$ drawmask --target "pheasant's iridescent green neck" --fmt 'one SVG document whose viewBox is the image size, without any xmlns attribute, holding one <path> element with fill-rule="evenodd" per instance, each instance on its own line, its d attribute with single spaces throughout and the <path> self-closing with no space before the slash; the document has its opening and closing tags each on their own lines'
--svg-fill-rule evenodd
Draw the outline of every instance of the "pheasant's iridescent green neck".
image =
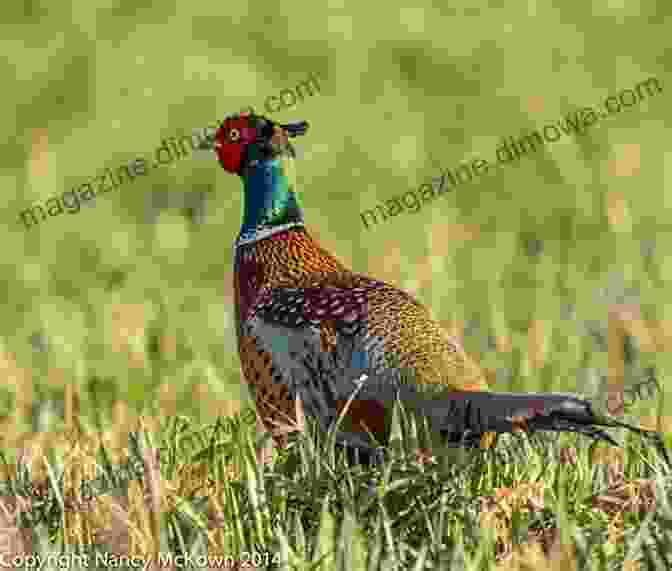
<svg viewBox="0 0 672 571">
<path fill-rule="evenodd" d="M 296 193 L 293 158 L 285 156 L 280 156 L 273 159 L 258 161 L 254 166 L 247 168 L 242 176 L 244 185 L 244 200 L 243 221 L 237 243 L 255 241 L 283 228 L 303 225 L 303 215 Z"/>
</svg>

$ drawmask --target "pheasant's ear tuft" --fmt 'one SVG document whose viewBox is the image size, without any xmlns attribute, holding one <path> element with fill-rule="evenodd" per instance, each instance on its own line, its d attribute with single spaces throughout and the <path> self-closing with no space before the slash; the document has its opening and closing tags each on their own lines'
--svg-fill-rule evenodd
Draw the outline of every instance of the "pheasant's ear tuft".
<svg viewBox="0 0 672 571">
<path fill-rule="evenodd" d="M 305 135 L 308 129 L 309 125 L 308 121 L 302 121 L 300 122 L 284 124 L 280 124 L 280 127 L 284 129 L 288 134 L 289 137 L 293 137 Z"/>
</svg>

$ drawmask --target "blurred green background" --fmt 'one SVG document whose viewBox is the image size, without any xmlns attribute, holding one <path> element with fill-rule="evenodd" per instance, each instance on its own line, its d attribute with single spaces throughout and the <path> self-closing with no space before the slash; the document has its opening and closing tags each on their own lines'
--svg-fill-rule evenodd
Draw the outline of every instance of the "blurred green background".
<svg viewBox="0 0 672 571">
<path fill-rule="evenodd" d="M 76 215 L 63 214 L 26 231 L 17 212 L 140 156 L 149 157 L 163 137 L 190 132 L 251 104 L 261 109 L 266 97 L 297 85 L 313 72 L 321 78 L 319 94 L 273 116 L 274 120 L 309 120 L 312 131 L 298 142 L 298 182 L 308 223 L 324 245 L 357 270 L 388 280 L 416 294 L 465 344 L 498 389 L 576 390 L 595 395 L 641 379 L 644 368 L 653 366 L 662 384 L 670 365 L 672 309 L 667 301 L 671 274 L 669 172 L 671 112 L 667 103 L 672 57 L 669 35 L 672 7 L 662 1 L 528 2 L 413 2 L 404 6 L 391 2 L 229 3 L 120 0 L 55 3 L 35 0 L 3 4 L 1 31 L 3 92 L 1 181 L 4 189 L 1 286 L 3 299 L 0 410 L 5 447 L 17 447 L 22 435 L 67 425 L 80 414 L 82 424 L 120 427 L 141 410 L 158 418 L 178 412 L 203 420 L 238 409 L 248 396 L 241 383 L 232 319 L 232 243 L 240 227 L 241 187 L 237 179 L 224 173 L 212 156 L 196 153 L 102 196 Z M 502 138 L 555 121 L 576 108 L 590 105 L 652 76 L 659 78 L 664 93 L 598 124 L 581 137 L 565 137 L 533 155 L 421 208 L 365 231 L 358 213 L 474 156 L 490 157 Z"/>
</svg>

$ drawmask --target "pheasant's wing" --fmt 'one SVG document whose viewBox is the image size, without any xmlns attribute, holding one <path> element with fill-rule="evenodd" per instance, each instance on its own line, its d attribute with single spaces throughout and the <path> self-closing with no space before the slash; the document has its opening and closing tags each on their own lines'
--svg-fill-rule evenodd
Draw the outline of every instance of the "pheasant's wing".
<svg viewBox="0 0 672 571">
<path fill-rule="evenodd" d="M 294 420 L 293 399 L 300 394 L 305 411 L 327 428 L 333 422 L 364 374 L 368 380 L 365 398 L 356 398 L 351 404 L 342 434 L 350 433 L 349 442 L 356 444 L 359 439 L 355 433 L 369 430 L 378 436 L 384 437 L 395 392 L 402 382 L 413 386 L 434 385 L 456 390 L 481 390 L 487 388 L 480 370 L 468 357 L 460 345 L 443 331 L 438 323 L 432 320 L 425 308 L 405 292 L 367 277 L 343 272 L 309 280 L 294 287 L 279 287 L 262 292 L 243 323 L 240 350 L 244 373 L 254 391 L 258 410 L 267 423 L 287 424 Z"/>
</svg>

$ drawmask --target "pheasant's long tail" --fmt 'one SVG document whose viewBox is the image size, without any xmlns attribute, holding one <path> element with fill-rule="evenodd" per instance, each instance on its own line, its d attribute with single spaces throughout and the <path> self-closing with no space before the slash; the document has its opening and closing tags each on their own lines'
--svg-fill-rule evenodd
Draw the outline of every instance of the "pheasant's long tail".
<svg viewBox="0 0 672 571">
<path fill-rule="evenodd" d="M 415 398 L 415 410 L 427 417 L 434 429 L 447 435 L 450 441 L 467 445 L 475 445 L 486 432 L 509 433 L 521 430 L 529 432 L 541 431 L 574 432 L 618 446 L 616 441 L 603 428 L 625 428 L 653 441 L 669 466 L 672 466 L 663 442 L 659 434 L 596 413 L 589 402 L 574 395 L 562 393 L 537 393 L 525 394 L 460 391 L 433 395 L 428 398 Z"/>
</svg>

